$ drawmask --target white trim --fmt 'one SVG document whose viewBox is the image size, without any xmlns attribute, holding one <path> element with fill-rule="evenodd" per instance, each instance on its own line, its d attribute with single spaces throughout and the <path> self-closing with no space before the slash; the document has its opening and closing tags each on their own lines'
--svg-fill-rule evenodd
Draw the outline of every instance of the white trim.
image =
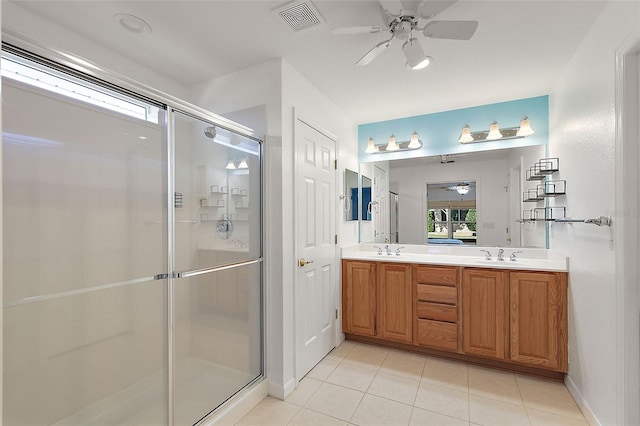
<svg viewBox="0 0 640 426">
<path fill-rule="evenodd" d="M 592 426 L 601 426 L 601 424 L 598 420 L 588 404 L 570 377 L 567 374 L 565 377 L 565 385 L 572 396 L 576 402 L 578 406 L 588 423 Z"/>
<path fill-rule="evenodd" d="M 637 61 L 629 68 L 629 55 L 637 55 L 640 48 L 640 37 L 637 31 L 616 52 L 615 110 L 616 116 L 616 135 L 615 150 L 616 154 L 615 187 L 614 237 L 614 247 L 616 254 L 616 399 L 616 424 L 637 424 L 639 420 L 637 401 L 639 397 L 640 379 L 638 378 L 640 345 L 640 322 L 638 313 L 639 293 L 638 285 L 639 275 L 637 258 L 640 242 L 640 234 L 638 220 L 639 195 L 637 191 L 630 191 L 629 188 L 637 188 L 639 163 L 640 159 L 638 149 L 638 103 L 639 93 L 637 72 L 639 67 Z"/>
<path fill-rule="evenodd" d="M 268 380 L 262 380 L 248 389 L 241 392 L 237 397 L 233 398 L 222 407 L 218 409 L 213 417 L 204 419 L 198 426 L 231 425 L 235 424 L 264 399 L 268 394 Z"/>
</svg>

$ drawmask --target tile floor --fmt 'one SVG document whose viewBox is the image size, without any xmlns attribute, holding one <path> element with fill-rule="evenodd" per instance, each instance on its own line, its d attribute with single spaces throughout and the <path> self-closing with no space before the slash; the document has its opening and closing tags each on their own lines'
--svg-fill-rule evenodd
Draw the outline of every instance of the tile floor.
<svg viewBox="0 0 640 426">
<path fill-rule="evenodd" d="M 564 384 L 465 364 L 456 362 L 363 344 L 346 341 L 317 364 L 299 384 L 298 388 L 284 401 L 268 397 L 245 416 L 237 425 L 416 425 L 443 426 L 474 425 L 589 426 Z"/>
</svg>

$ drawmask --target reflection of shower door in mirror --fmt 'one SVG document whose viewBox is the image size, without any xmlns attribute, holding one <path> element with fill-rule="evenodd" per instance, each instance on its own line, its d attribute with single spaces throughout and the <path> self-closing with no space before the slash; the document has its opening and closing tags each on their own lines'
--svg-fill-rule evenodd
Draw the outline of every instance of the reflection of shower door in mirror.
<svg viewBox="0 0 640 426">
<path fill-rule="evenodd" d="M 373 213 L 374 235 L 374 242 L 378 243 L 389 242 L 390 240 L 389 225 L 389 202 L 388 204 L 389 194 L 387 188 L 387 172 L 376 165 L 375 164 L 374 171 L 373 197 L 375 207 L 372 209 Z"/>
<path fill-rule="evenodd" d="M 398 194 L 389 191 L 390 207 L 390 237 L 391 235 L 390 243 L 399 243 L 398 220 L 399 198 Z"/>
</svg>

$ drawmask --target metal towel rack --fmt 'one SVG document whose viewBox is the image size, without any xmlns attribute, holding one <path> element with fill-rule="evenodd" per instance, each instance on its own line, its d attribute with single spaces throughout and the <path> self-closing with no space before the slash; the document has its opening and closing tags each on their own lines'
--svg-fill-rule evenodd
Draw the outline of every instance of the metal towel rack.
<svg viewBox="0 0 640 426">
<path fill-rule="evenodd" d="M 596 218 L 586 219 L 566 219 L 564 218 L 555 220 L 556 223 L 588 223 L 593 224 L 599 226 L 611 226 L 612 220 L 610 216 L 600 216 Z"/>
</svg>

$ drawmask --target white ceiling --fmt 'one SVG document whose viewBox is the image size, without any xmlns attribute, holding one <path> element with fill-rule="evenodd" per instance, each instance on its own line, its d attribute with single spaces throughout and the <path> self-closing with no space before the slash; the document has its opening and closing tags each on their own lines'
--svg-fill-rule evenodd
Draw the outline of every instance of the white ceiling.
<svg viewBox="0 0 640 426">
<path fill-rule="evenodd" d="M 407 70 L 399 42 L 392 46 L 368 66 L 358 67 L 352 65 L 374 45 L 388 37 L 386 33 L 336 36 L 329 33 L 332 28 L 348 26 L 382 25 L 379 3 L 374 0 L 312 1 L 327 24 L 298 33 L 291 32 L 273 11 L 289 2 L 240 0 L 84 1 L 31 0 L 14 2 L 76 33 L 129 57 L 186 86 L 243 69 L 276 58 L 284 58 L 357 123 L 364 123 L 548 94 L 556 76 L 560 74 L 604 6 L 603 1 L 487 1 L 481 0 L 459 1 L 436 17 L 440 20 L 455 19 L 480 21 L 477 32 L 470 41 L 432 40 L 420 36 L 424 51 L 435 60 L 428 68 L 418 71 Z M 123 30 L 112 16 L 117 13 L 131 13 L 147 21 L 153 29 L 151 34 L 139 35 Z"/>
</svg>

